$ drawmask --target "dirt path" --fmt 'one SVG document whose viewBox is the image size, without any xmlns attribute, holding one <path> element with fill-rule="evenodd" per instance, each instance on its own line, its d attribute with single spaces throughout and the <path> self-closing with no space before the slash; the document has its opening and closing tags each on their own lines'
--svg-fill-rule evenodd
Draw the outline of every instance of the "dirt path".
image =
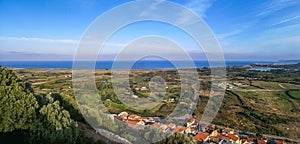
<svg viewBox="0 0 300 144">
<path fill-rule="evenodd" d="M 281 88 L 286 89 L 282 84 L 278 84 Z"/>
</svg>

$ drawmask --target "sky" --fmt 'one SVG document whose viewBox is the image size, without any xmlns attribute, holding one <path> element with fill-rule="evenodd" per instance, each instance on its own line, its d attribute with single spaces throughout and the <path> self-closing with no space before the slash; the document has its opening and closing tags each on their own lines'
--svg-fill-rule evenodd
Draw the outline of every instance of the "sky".
<svg viewBox="0 0 300 144">
<path fill-rule="evenodd" d="M 253 60 L 268 61 L 300 59 L 300 1 L 296 0 L 253 0 L 249 1 L 233 0 L 170 0 L 170 1 L 181 5 L 193 11 L 207 24 L 218 40 L 226 60 Z M 76 52 L 76 49 L 82 37 L 90 25 L 101 15 L 119 5 L 132 1 L 128 0 L 90 0 L 86 1 L 80 0 L 51 0 L 47 1 L 33 0 L 22 1 L 16 0 L 0 0 L 0 61 L 21 60 L 72 60 Z M 173 25 L 157 22 L 145 21 L 126 26 L 117 31 L 106 43 L 99 55 L 99 59 L 113 59 L 116 54 L 124 47 L 133 41 L 144 36 L 153 35 L 162 36 L 180 44 L 194 59 L 205 59 L 203 51 L 188 34 Z M 172 48 L 165 48 L 160 52 L 172 55 Z M 154 4 L 163 0 L 138 0 L 141 1 L 153 1 Z M 178 19 L 186 19 L 189 17 L 183 14 Z M 141 45 L 137 49 L 144 50 L 148 50 Z M 156 44 L 150 43 L 145 45 L 157 46 Z M 172 13 L 167 13 L 166 7 L 166 14 L 172 15 Z M 116 18 L 112 17 L 112 22 Z"/>
</svg>

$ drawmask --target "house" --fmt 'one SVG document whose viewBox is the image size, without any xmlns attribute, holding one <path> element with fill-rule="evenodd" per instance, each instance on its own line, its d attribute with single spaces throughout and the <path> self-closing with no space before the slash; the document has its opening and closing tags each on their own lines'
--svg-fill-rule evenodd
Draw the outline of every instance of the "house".
<svg viewBox="0 0 300 144">
<path fill-rule="evenodd" d="M 177 132 L 178 133 L 184 133 L 187 128 L 182 126 L 179 126 L 172 131 L 175 133 Z"/>
<path fill-rule="evenodd" d="M 250 137 L 247 138 L 242 140 L 242 143 L 245 144 L 254 144 L 255 142 L 254 143 L 255 139 L 256 138 L 248 138 Z"/>
<path fill-rule="evenodd" d="M 127 119 L 128 115 L 128 113 L 126 112 L 121 112 L 120 115 L 119 113 L 117 117 L 121 120 Z"/>
<path fill-rule="evenodd" d="M 124 121 L 128 124 L 135 125 L 136 125 L 141 121 L 137 120 L 132 120 L 128 119 Z"/>
<path fill-rule="evenodd" d="M 286 142 L 279 140 L 275 140 L 275 144 L 288 144 Z"/>
<path fill-rule="evenodd" d="M 207 133 L 199 132 L 195 137 L 194 135 L 194 140 L 196 140 L 198 142 L 204 143 L 208 140 L 209 136 L 209 134 Z"/>
<path fill-rule="evenodd" d="M 189 127 L 193 124 L 195 123 L 195 119 L 193 118 L 192 118 L 188 120 L 186 124 L 187 126 L 188 127 Z"/>
<path fill-rule="evenodd" d="M 168 126 L 168 128 L 172 129 L 176 128 L 176 125 L 174 123 L 170 123 L 166 126 Z"/>
<path fill-rule="evenodd" d="M 185 131 L 185 133 L 195 135 L 198 133 L 198 130 L 195 128 L 188 127 Z"/>
<path fill-rule="evenodd" d="M 138 122 L 137 125 L 145 125 L 145 122 L 141 120 L 141 121 Z"/>
<path fill-rule="evenodd" d="M 144 129 L 144 127 L 146 123 L 144 121 L 140 120 L 136 120 L 126 119 L 127 120 L 123 120 L 128 124 L 129 127 L 136 129 Z"/>
<path fill-rule="evenodd" d="M 141 117 L 137 115 L 133 114 L 127 117 L 129 118 L 127 119 L 132 120 L 140 120 Z"/>
<path fill-rule="evenodd" d="M 214 130 L 210 135 L 210 136 L 215 137 L 219 135 L 219 132 L 216 130 Z"/>
<path fill-rule="evenodd" d="M 231 134 L 226 134 L 226 135 L 232 143 L 238 144 L 242 144 L 242 142 L 237 135 Z"/>
<path fill-rule="evenodd" d="M 204 128 L 206 129 L 202 130 L 208 133 L 212 133 L 216 128 L 216 126 L 214 125 L 210 125 Z"/>
<path fill-rule="evenodd" d="M 154 124 L 153 125 L 153 126 L 163 131 L 164 132 L 166 132 L 168 130 L 168 126 L 164 124 L 156 123 Z"/>
<path fill-rule="evenodd" d="M 219 143 L 220 141 L 220 136 L 218 135 L 216 136 L 210 136 L 210 142 L 213 143 Z"/>
<path fill-rule="evenodd" d="M 196 122 L 192 123 L 190 127 L 195 128 L 199 127 L 198 126 L 198 124 L 199 123 Z"/>
</svg>

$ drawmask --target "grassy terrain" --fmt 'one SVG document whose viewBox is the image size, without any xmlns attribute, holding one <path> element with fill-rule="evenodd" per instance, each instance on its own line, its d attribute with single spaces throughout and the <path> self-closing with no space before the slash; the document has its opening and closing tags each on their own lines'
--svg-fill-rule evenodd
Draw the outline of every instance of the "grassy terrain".
<svg viewBox="0 0 300 144">
<path fill-rule="evenodd" d="M 300 99 L 300 91 L 298 90 L 299 91 L 293 90 L 289 91 L 288 92 L 292 97 L 296 99 Z"/>
<path fill-rule="evenodd" d="M 253 80 L 252 85 L 265 89 L 277 90 L 281 90 L 284 89 L 284 88 L 280 86 L 280 84 L 276 82 L 272 82 L 258 81 L 254 81 Z"/>
<path fill-rule="evenodd" d="M 293 127 L 300 124 L 300 100 L 290 97 L 288 93 L 290 93 L 298 96 L 299 91 L 291 91 L 282 87 L 278 86 L 281 83 L 273 82 L 268 82 L 256 81 L 252 83 L 262 88 L 253 90 L 249 89 L 246 90 L 242 89 L 236 89 L 231 91 L 227 91 L 224 102 L 217 116 L 214 121 L 214 123 L 230 127 L 241 130 L 256 132 L 260 132 L 266 134 L 270 134 L 287 137 L 298 139 L 300 138 L 299 131 L 300 133 L 300 129 Z"/>
<path fill-rule="evenodd" d="M 227 89 L 223 103 L 213 123 L 241 130 L 288 137 L 295 139 L 300 139 L 300 128 L 296 128 L 300 125 L 300 87 L 297 83 L 300 76 L 300 72 L 288 72 L 284 73 L 274 72 L 249 72 L 242 68 L 232 68 L 228 70 L 228 78 L 227 82 L 231 85 L 238 82 L 246 86 L 236 86 L 232 89 Z M 98 70 L 95 75 L 96 79 L 96 85 L 99 90 L 99 97 L 90 97 L 86 100 L 92 103 L 98 100 L 102 100 L 110 113 L 118 113 L 125 111 L 144 116 L 165 116 L 171 113 L 177 105 L 180 94 L 180 80 L 177 72 L 173 70 L 159 71 L 131 71 L 129 83 L 132 93 L 128 93 L 128 96 L 135 95 L 139 98 L 150 98 L 150 92 L 148 83 L 153 76 L 159 76 L 165 80 L 167 88 L 164 100 L 174 99 L 174 102 L 159 102 L 152 109 L 140 110 L 125 104 L 117 97 L 112 88 L 110 72 L 105 70 Z M 64 101 L 71 101 L 70 104 L 73 108 L 74 114 L 78 108 L 74 99 L 72 84 L 71 70 L 59 70 L 33 69 L 18 69 L 18 75 L 25 81 L 30 82 L 35 92 L 39 94 L 59 93 Z M 210 85 L 209 69 L 201 69 L 199 72 L 199 79 L 201 80 L 200 95 L 194 114 L 196 118 L 200 119 L 205 109 L 206 104 L 209 99 Z M 146 86 L 146 90 L 139 89 Z"/>
</svg>

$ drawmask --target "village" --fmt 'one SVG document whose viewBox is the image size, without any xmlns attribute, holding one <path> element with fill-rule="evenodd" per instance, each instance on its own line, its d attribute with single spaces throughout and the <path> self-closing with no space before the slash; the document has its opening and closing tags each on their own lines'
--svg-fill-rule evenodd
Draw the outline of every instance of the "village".
<svg viewBox="0 0 300 144">
<path fill-rule="evenodd" d="M 215 143 L 220 144 L 224 143 L 239 144 L 264 144 L 268 143 L 277 144 L 285 144 L 288 143 L 284 141 L 284 139 L 260 136 L 256 136 L 256 134 L 248 132 L 235 131 L 234 129 L 213 125 L 215 124 L 200 124 L 199 121 L 194 118 L 191 118 L 187 120 L 184 126 L 180 126 L 173 123 L 165 124 L 160 123 L 160 117 L 143 117 L 133 114 L 129 114 L 126 112 L 122 112 L 118 114 L 111 114 L 116 119 L 124 122 L 130 127 L 136 129 L 143 129 L 146 125 L 150 125 L 155 127 L 165 132 L 169 132 L 186 134 L 192 136 L 196 144 L 211 143 Z"/>
</svg>

